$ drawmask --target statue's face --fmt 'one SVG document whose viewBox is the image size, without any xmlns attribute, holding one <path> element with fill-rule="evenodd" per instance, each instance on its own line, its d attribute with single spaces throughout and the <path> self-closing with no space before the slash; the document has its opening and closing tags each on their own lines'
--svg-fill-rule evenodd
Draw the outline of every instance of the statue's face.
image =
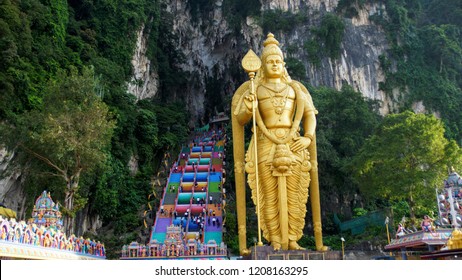
<svg viewBox="0 0 462 280">
<path fill-rule="evenodd" d="M 279 78 L 283 76 L 284 70 L 284 63 L 282 58 L 278 55 L 268 55 L 266 59 L 264 67 L 265 71 L 265 76 L 268 78 Z"/>
</svg>

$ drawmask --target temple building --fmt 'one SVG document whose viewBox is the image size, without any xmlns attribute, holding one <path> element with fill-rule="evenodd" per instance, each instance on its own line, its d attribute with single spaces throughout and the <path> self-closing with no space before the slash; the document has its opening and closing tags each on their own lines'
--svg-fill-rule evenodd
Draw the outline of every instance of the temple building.
<svg viewBox="0 0 462 280">
<path fill-rule="evenodd" d="M 442 188 L 436 190 L 436 200 L 438 207 L 438 217 L 430 223 L 428 229 L 424 228 L 414 232 L 403 232 L 394 239 L 392 239 L 389 245 L 385 246 L 385 251 L 397 252 L 397 257 L 403 259 L 456 259 L 462 257 L 462 236 L 460 229 L 462 226 L 462 177 L 452 168 L 448 177 L 444 182 Z"/>
<path fill-rule="evenodd" d="M 0 259 L 35 259 L 50 260 L 54 259 L 79 260 L 100 260 L 105 259 L 106 254 L 104 244 L 87 238 L 78 237 L 73 234 L 67 237 L 63 230 L 62 214 L 59 210 L 59 205 L 53 201 L 49 192 L 44 191 L 37 199 L 32 211 L 32 217 L 27 221 L 17 221 L 14 217 L 6 216 L 0 216 Z"/>
</svg>

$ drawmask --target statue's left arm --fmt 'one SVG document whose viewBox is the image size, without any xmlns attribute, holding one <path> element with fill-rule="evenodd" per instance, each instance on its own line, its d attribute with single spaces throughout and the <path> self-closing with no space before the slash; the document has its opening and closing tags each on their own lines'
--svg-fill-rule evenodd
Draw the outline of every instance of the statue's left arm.
<svg viewBox="0 0 462 280">
<path fill-rule="evenodd" d="M 303 121 L 302 123 L 304 132 L 302 136 L 294 138 L 295 142 L 291 146 L 292 151 L 299 151 L 308 148 L 313 141 L 316 127 L 316 117 L 315 115 L 317 111 L 315 109 L 310 95 L 306 91 L 306 94 L 303 94 L 304 111 L 303 112 Z"/>
<path fill-rule="evenodd" d="M 308 93 L 305 97 L 304 115 L 303 120 L 304 137 L 309 138 L 312 142 L 315 133 L 316 125 L 316 117 L 315 115 L 317 111 L 316 110 L 314 106 L 310 95 Z"/>
</svg>

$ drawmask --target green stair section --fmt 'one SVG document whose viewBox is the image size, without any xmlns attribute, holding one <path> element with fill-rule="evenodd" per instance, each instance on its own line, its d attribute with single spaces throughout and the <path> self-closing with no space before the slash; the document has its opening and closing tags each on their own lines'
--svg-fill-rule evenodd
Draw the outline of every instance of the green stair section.
<svg viewBox="0 0 462 280">
<path fill-rule="evenodd" d="M 209 192 L 212 193 L 217 193 L 219 194 L 220 192 L 219 187 L 220 183 L 218 182 L 210 182 L 209 185 Z"/>
<path fill-rule="evenodd" d="M 214 148 L 214 152 L 223 152 L 224 150 L 224 146 L 215 146 Z"/>
<path fill-rule="evenodd" d="M 166 237 L 166 233 L 165 232 L 163 233 L 157 233 L 153 232 L 151 236 L 151 241 L 156 240 L 159 242 L 157 243 L 162 243 L 164 242 Z"/>
<path fill-rule="evenodd" d="M 167 192 L 170 193 L 175 193 L 175 195 L 178 191 L 178 188 L 180 184 L 179 182 L 174 182 L 176 183 L 169 183 L 167 188 Z M 173 189 L 172 190 L 172 185 L 175 188 Z"/>
<path fill-rule="evenodd" d="M 216 240 L 215 241 L 219 246 L 222 241 L 222 232 L 220 231 L 216 231 L 218 232 L 206 232 L 204 236 L 204 243 L 207 243 L 212 240 Z"/>
<path fill-rule="evenodd" d="M 178 196 L 178 204 L 183 205 L 187 204 L 188 206 L 190 203 L 190 202 L 192 195 L 191 193 L 180 193 Z"/>
<path fill-rule="evenodd" d="M 210 164 L 210 158 L 202 158 L 204 159 L 200 159 L 199 164 L 200 165 L 206 165 Z"/>
<path fill-rule="evenodd" d="M 200 161 L 199 160 L 198 158 L 190 158 L 188 161 L 188 165 L 192 165 L 193 163 L 196 164 Z"/>
</svg>

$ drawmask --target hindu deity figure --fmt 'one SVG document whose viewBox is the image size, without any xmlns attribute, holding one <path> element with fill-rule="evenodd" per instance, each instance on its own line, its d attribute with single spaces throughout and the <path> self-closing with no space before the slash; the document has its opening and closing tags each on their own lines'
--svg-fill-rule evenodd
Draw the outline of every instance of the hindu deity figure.
<svg viewBox="0 0 462 280">
<path fill-rule="evenodd" d="M 247 174 L 247 182 L 251 189 L 253 202 L 256 206 L 263 236 L 275 250 L 298 250 L 303 249 L 297 242 L 302 237 L 305 224 L 306 206 L 311 181 L 311 198 L 317 250 L 326 250 L 322 243 L 315 140 L 316 116 L 317 112 L 307 89 L 299 82 L 292 80 L 286 71 L 283 54 L 278 42 L 270 32 L 265 40 L 261 58 L 261 67 L 256 72 L 255 80 L 241 85 L 235 93 L 232 101 L 234 154 L 236 181 L 236 193 L 238 197 L 246 197 L 241 193 L 245 180 L 244 169 Z M 251 142 L 243 160 L 243 126 L 252 120 L 254 124 Z M 243 206 L 238 202 L 238 217 L 241 253 L 245 254 L 247 249 L 241 244 L 245 237 L 245 225 L 242 216 Z"/>
</svg>

